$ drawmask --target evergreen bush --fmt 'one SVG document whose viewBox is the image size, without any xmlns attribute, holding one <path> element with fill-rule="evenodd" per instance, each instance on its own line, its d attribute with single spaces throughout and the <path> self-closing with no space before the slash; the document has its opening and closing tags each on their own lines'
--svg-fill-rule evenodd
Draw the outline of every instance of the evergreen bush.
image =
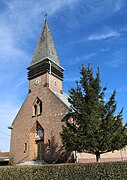
<svg viewBox="0 0 127 180">
<path fill-rule="evenodd" d="M 127 178 L 127 162 L 122 162 L 102 163 L 78 164 L 62 164 L 52 165 L 32 166 L 12 166 L 0 167 L 0 180 L 16 180 L 14 179 L 21 180 L 113 180 L 126 180 Z"/>
</svg>

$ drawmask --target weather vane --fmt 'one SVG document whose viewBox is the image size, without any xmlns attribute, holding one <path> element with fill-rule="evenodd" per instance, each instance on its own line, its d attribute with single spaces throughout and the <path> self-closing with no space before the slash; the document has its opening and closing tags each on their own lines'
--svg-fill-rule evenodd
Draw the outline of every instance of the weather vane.
<svg viewBox="0 0 127 180">
<path fill-rule="evenodd" d="M 48 15 L 47 11 L 44 16 L 45 18 L 46 20 L 48 16 Z"/>
</svg>

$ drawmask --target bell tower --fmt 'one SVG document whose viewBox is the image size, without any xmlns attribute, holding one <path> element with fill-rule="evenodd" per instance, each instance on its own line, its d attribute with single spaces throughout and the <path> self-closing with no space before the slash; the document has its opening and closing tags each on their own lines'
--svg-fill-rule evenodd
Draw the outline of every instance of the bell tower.
<svg viewBox="0 0 127 180">
<path fill-rule="evenodd" d="M 34 52 L 30 66 L 26 69 L 28 69 L 28 80 L 30 81 L 29 92 L 33 91 L 32 90 L 31 82 L 33 83 L 34 80 L 34 84 L 37 85 L 42 81 L 43 87 L 48 87 L 52 90 L 62 93 L 62 89 L 63 73 L 64 69 L 61 67 L 60 63 L 55 46 L 53 40 L 48 24 L 47 20 L 46 19 L 41 33 L 37 44 Z"/>
</svg>

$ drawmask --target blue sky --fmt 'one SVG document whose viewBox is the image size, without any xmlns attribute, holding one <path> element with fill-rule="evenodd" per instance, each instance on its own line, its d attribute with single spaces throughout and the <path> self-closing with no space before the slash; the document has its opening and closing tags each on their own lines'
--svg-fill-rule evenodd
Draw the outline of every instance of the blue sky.
<svg viewBox="0 0 127 180">
<path fill-rule="evenodd" d="M 27 70 L 26 69 L 30 64 L 34 50 L 44 22 L 44 16 L 45 12 L 49 12 L 48 20 L 50 28 L 62 66 L 65 68 L 63 87 L 63 90 L 68 94 L 68 88 L 75 85 L 75 81 L 79 79 L 79 72 L 82 62 L 86 65 L 90 62 L 95 72 L 97 67 L 100 67 L 102 86 L 107 84 L 106 100 L 115 88 L 117 92 L 116 98 L 117 102 L 118 111 L 124 106 L 123 118 L 125 123 L 127 119 L 127 65 L 127 0 L 52 0 L 37 0 L 39 1 L 31 0 L 1 0 L 0 5 L 0 79 L 0 151 L 9 151 L 10 132 L 7 128 L 12 122 L 15 116 L 27 94 L 28 90 Z"/>
</svg>

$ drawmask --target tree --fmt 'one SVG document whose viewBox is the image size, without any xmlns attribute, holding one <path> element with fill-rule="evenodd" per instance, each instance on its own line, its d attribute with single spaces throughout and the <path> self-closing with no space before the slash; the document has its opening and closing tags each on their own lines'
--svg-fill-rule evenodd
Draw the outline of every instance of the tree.
<svg viewBox="0 0 127 180">
<path fill-rule="evenodd" d="M 69 93 L 69 99 L 68 99 L 71 104 L 71 110 L 68 115 L 73 118 L 73 122 L 68 121 L 68 119 L 64 119 L 65 125 L 62 126 L 62 130 L 61 135 L 62 141 L 67 151 L 74 151 L 91 153 L 96 155 L 97 163 L 99 160 L 101 154 L 116 150 L 119 150 L 123 148 L 127 145 L 127 134 L 126 129 L 127 125 L 124 126 L 122 116 L 123 109 L 117 114 L 115 114 L 116 110 L 117 103 L 115 99 L 116 91 L 114 90 L 110 97 L 108 101 L 105 100 L 105 96 L 106 86 L 103 88 L 101 88 L 100 73 L 98 67 L 95 77 L 94 77 L 92 69 L 89 64 L 86 69 L 83 64 L 80 73 L 81 74 L 80 81 L 76 83 L 76 88 L 70 88 Z"/>
</svg>

